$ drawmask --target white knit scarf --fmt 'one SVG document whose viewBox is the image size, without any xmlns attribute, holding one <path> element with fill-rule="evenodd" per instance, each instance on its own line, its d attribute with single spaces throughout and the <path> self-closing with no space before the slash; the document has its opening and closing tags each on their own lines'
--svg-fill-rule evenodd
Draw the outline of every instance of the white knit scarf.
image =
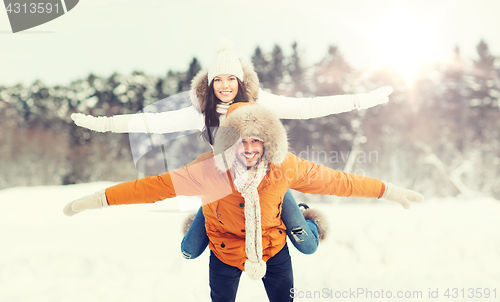
<svg viewBox="0 0 500 302">
<path fill-rule="evenodd" d="M 234 184 L 236 188 L 242 195 L 245 201 L 245 207 L 244 211 L 245 217 L 245 235 L 246 233 L 245 246 L 246 254 L 248 258 L 244 265 L 245 271 L 251 279 L 258 280 L 263 278 L 266 272 L 266 264 L 262 259 L 263 254 L 262 245 L 261 210 L 259 196 L 257 189 L 258 186 L 267 172 L 267 161 L 262 158 L 258 164 L 249 169 L 236 159 L 234 166 L 235 177 Z"/>
<path fill-rule="evenodd" d="M 221 114 L 221 116 L 225 117 L 228 109 L 233 102 L 233 101 L 227 103 L 221 102 L 216 105 L 216 112 L 220 114 Z"/>
</svg>

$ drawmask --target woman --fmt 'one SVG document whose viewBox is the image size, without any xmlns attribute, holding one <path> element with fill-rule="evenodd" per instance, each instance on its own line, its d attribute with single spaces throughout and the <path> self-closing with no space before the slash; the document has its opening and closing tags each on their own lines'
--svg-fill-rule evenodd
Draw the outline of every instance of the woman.
<svg viewBox="0 0 500 302">
<path fill-rule="evenodd" d="M 77 125 L 96 131 L 104 132 L 109 131 L 117 133 L 135 132 L 146 133 L 167 133 L 197 129 L 202 131 L 204 139 L 213 146 L 214 129 L 219 126 L 231 104 L 241 102 L 256 102 L 268 109 L 281 119 L 303 119 L 316 118 L 358 109 L 364 109 L 388 102 L 388 95 L 393 92 L 391 87 L 383 87 L 369 93 L 309 98 L 288 98 L 267 93 L 259 88 L 259 80 L 251 64 L 241 62 L 233 51 L 230 43 L 224 41 L 220 46 L 217 54 L 207 71 L 202 71 L 193 79 L 190 94 L 192 106 L 180 110 L 158 113 L 147 113 L 140 115 L 121 115 L 110 117 L 94 117 L 76 113 L 71 116 Z M 307 209 L 303 214 L 289 190 L 288 190 L 283 199 L 282 219 L 285 224 L 287 234 L 296 248 L 303 253 L 308 254 L 314 253 L 323 234 L 321 227 L 318 223 L 320 219 L 318 212 Z M 182 242 L 181 247 L 184 257 L 190 259 L 196 258 L 205 250 L 208 243 L 201 206 Z M 211 152 L 199 157 L 197 162 L 211 157 Z"/>
</svg>

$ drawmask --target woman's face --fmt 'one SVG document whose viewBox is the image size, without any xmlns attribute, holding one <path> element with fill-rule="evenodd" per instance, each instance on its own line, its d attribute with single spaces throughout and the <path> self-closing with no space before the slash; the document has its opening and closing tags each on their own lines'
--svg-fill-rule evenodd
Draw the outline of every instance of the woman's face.
<svg viewBox="0 0 500 302">
<path fill-rule="evenodd" d="M 221 101 L 225 103 L 231 102 L 236 96 L 238 92 L 238 81 L 236 76 L 230 75 L 224 74 L 226 75 L 222 75 L 216 76 L 213 80 L 213 84 L 214 92 L 217 98 Z"/>
</svg>

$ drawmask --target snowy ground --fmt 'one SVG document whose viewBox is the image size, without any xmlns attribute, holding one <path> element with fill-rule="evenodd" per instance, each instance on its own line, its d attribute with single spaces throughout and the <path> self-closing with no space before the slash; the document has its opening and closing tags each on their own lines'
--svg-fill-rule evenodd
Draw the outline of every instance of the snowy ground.
<svg viewBox="0 0 500 302">
<path fill-rule="evenodd" d="M 208 251 L 196 260 L 184 260 L 180 254 L 181 224 L 188 213 L 179 211 L 178 203 L 170 201 L 149 205 L 111 207 L 104 210 L 88 211 L 69 218 L 62 214 L 63 205 L 75 199 L 112 184 L 103 182 L 82 185 L 21 188 L 0 190 L 0 302 L 23 301 L 86 301 L 209 301 L 208 270 Z M 368 204 L 314 205 L 327 213 L 330 219 L 330 236 L 314 255 L 308 256 L 299 253 L 291 246 L 292 259 L 294 266 L 297 301 L 366 301 L 370 300 L 415 301 L 500 301 L 500 202 L 485 197 L 474 200 L 449 199 L 429 200 L 408 210 L 392 203 Z M 242 275 L 237 301 L 267 301 L 261 281 L 253 281 Z M 449 287 L 449 299 L 444 295 Z M 399 299 L 397 295 L 412 297 Z"/>
</svg>

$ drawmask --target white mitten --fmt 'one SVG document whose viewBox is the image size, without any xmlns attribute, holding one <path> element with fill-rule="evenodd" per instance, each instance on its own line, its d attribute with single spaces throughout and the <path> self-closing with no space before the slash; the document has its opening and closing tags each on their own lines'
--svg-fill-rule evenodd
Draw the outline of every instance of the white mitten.
<svg viewBox="0 0 500 302">
<path fill-rule="evenodd" d="M 385 183 L 385 192 L 381 198 L 391 201 L 394 201 L 399 203 L 406 209 L 410 208 L 412 202 L 424 202 L 424 196 L 417 192 L 411 190 L 400 188 L 390 183 Z"/>
<path fill-rule="evenodd" d="M 66 216 L 72 216 L 76 214 L 85 210 L 92 209 L 100 209 L 104 207 L 108 207 L 107 198 L 106 200 L 105 190 L 101 190 L 91 195 L 86 196 L 71 202 L 64 207 L 63 211 Z"/>
<path fill-rule="evenodd" d="M 361 93 L 355 95 L 354 103 L 354 107 L 358 109 L 365 109 L 373 107 L 382 104 L 386 103 L 390 100 L 388 96 L 393 92 L 392 86 L 386 86 L 379 88 L 368 93 Z"/>
<path fill-rule="evenodd" d="M 90 115 L 86 115 L 79 113 L 74 113 L 70 115 L 72 119 L 76 125 L 95 131 L 100 132 L 106 132 L 112 130 L 112 122 L 111 118 L 105 117 L 104 116 L 98 117 L 94 117 Z"/>
</svg>

